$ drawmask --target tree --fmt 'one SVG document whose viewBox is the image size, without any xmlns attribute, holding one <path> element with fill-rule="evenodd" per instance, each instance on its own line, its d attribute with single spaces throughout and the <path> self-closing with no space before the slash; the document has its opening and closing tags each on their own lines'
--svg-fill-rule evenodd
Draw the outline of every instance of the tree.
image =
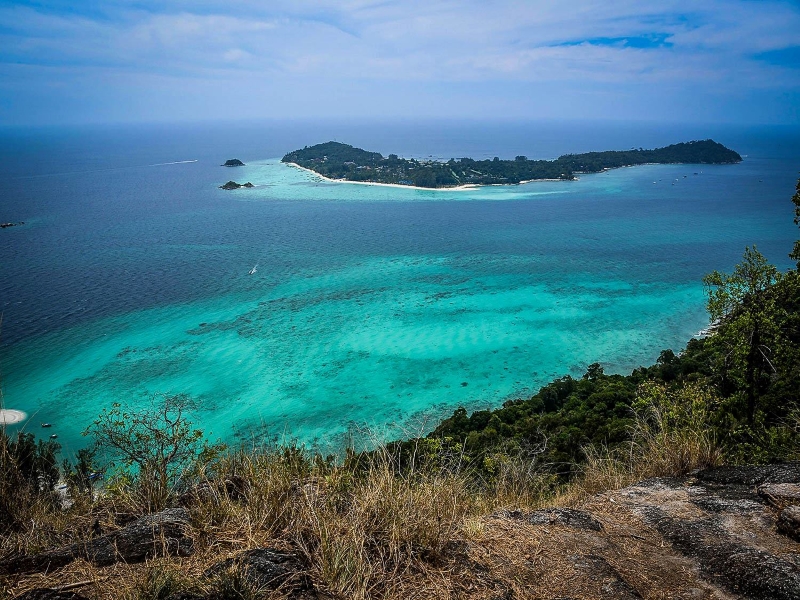
<svg viewBox="0 0 800 600">
<path fill-rule="evenodd" d="M 660 371 L 660 375 L 663 380 L 668 382 L 677 378 L 680 362 L 678 358 L 671 349 L 665 349 L 660 354 L 657 360 L 657 366 Z"/>
<path fill-rule="evenodd" d="M 796 186 L 796 191 L 792 198 L 792 201 L 795 206 L 794 211 L 794 223 L 800 227 L 800 178 Z M 796 240 L 794 244 L 793 249 L 789 256 L 793 260 L 797 261 L 797 267 L 800 271 L 800 240 Z"/>
<path fill-rule="evenodd" d="M 119 403 L 113 404 L 111 409 L 105 409 L 84 433 L 94 437 L 97 448 L 110 454 L 112 460 L 120 460 L 123 466 L 134 479 L 143 504 L 150 510 L 163 509 L 172 493 L 176 491 L 189 474 L 206 464 L 224 447 L 220 444 L 210 445 L 204 440 L 202 431 L 194 428 L 187 414 L 193 406 L 191 399 L 184 395 L 165 396 L 146 409 L 137 411 L 123 409 Z"/>
<path fill-rule="evenodd" d="M 102 475 L 96 472 L 94 465 L 97 448 L 83 448 L 77 451 L 74 465 L 66 459 L 63 460 L 62 470 L 65 479 L 72 493 L 84 495 L 91 499 L 93 498 L 93 492 L 94 482 Z"/>
<path fill-rule="evenodd" d="M 61 445 L 51 440 L 36 440 L 34 434 L 19 432 L 14 439 L 6 433 L 5 428 L 0 427 L 0 516 L 0 533 L 20 526 L 30 517 L 29 510 L 38 499 L 50 503 L 56 503 L 58 498 L 54 490 L 59 478 L 59 472 L 56 460 Z"/>
<path fill-rule="evenodd" d="M 419 170 L 414 176 L 414 185 L 418 187 L 423 187 L 434 188 L 436 185 L 436 176 L 432 169 L 426 167 Z"/>
<path fill-rule="evenodd" d="M 745 249 L 742 262 L 735 266 L 733 273 L 729 275 L 715 271 L 703 278 L 708 298 L 707 308 L 712 320 L 721 325 L 711 339 L 723 360 L 720 368 L 724 376 L 729 376 L 746 395 L 746 416 L 749 424 L 753 425 L 756 408 L 756 398 L 769 381 L 769 374 L 776 372 L 769 358 L 772 351 L 769 345 L 775 338 L 777 331 L 775 320 L 775 301 L 771 289 L 781 278 L 781 274 L 774 265 L 770 265 L 754 245 Z"/>
<path fill-rule="evenodd" d="M 583 375 L 583 379 L 594 380 L 598 379 L 604 375 L 604 371 L 602 365 L 599 363 L 591 363 L 587 368 L 587 372 Z"/>
</svg>

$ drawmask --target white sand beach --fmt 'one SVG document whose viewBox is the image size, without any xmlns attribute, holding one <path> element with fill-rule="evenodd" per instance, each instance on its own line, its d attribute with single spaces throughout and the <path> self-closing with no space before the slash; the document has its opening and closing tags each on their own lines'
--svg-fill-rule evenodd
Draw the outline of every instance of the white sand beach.
<svg viewBox="0 0 800 600">
<path fill-rule="evenodd" d="M 474 184 L 450 187 L 431 188 L 408 185 L 373 182 L 367 182 L 353 181 L 342 179 L 334 179 L 326 177 L 310 169 L 300 166 L 299 164 L 290 162 L 285 164 L 307 172 L 325 181 L 336 183 L 342 183 L 363 185 L 372 186 L 378 186 L 417 190 L 426 191 L 466 191 L 478 189 L 482 186 Z"/>
<path fill-rule="evenodd" d="M 27 419 L 27 414 L 22 411 L 10 409 L 0 409 L 0 425 L 6 425 L 19 423 Z"/>
</svg>

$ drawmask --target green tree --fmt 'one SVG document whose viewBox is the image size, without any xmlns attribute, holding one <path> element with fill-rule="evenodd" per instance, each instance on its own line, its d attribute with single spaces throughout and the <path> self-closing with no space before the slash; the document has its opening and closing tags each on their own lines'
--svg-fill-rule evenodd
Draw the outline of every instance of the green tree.
<svg viewBox="0 0 800 600">
<path fill-rule="evenodd" d="M 34 434 L 20 432 L 13 438 L 6 433 L 5 428 L 0 427 L 0 533 L 20 527 L 29 519 L 29 509 L 38 501 L 42 500 L 48 503 L 56 503 L 58 499 L 54 489 L 59 480 L 59 472 L 56 458 L 61 446 L 51 440 L 36 440 Z"/>
<path fill-rule="evenodd" d="M 796 191 L 792 198 L 792 201 L 795 206 L 794 211 L 794 223 L 800 227 L 800 178 L 796 186 Z M 800 270 L 800 239 L 795 241 L 792 252 L 788 255 L 791 259 L 796 261 L 798 270 Z"/>
<path fill-rule="evenodd" d="M 433 188 L 436 186 L 436 176 L 432 169 L 428 167 L 423 167 L 414 175 L 414 182 L 415 186 Z"/>
<path fill-rule="evenodd" d="M 604 375 L 604 371 L 602 365 L 599 363 L 591 363 L 587 368 L 587 370 L 582 379 L 594 380 L 598 379 Z"/>
<path fill-rule="evenodd" d="M 91 499 L 93 498 L 93 490 L 94 482 L 97 477 L 95 466 L 95 462 L 96 448 L 84 448 L 77 451 L 74 465 L 66 459 L 63 460 L 62 471 L 65 479 L 70 489 L 71 493 L 84 495 Z"/>
<path fill-rule="evenodd" d="M 749 424 L 753 424 L 756 411 L 756 400 L 763 388 L 769 384 L 769 375 L 775 372 L 770 356 L 777 332 L 775 299 L 771 289 L 781 278 L 781 274 L 774 265 L 770 265 L 754 245 L 745 249 L 742 262 L 736 265 L 731 275 L 715 271 L 703 278 L 708 298 L 707 308 L 712 320 L 721 324 L 710 342 L 716 347 L 721 363 L 718 367 L 723 376 L 729 378 L 744 395 L 746 402 L 746 417 Z"/>
</svg>

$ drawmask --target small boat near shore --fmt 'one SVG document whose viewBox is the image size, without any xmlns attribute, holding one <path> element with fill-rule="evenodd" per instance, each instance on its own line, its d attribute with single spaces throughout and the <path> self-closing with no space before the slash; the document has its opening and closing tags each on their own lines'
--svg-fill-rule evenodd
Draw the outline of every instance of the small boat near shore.
<svg viewBox="0 0 800 600">
<path fill-rule="evenodd" d="M 249 272 L 248 274 L 251 275 L 255 274 L 257 271 L 257 263 Z"/>
</svg>

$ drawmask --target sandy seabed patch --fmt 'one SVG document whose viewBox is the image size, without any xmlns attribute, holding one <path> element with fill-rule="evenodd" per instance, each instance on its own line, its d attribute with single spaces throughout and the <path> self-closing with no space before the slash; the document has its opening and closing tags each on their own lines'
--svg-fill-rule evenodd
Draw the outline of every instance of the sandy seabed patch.
<svg viewBox="0 0 800 600">
<path fill-rule="evenodd" d="M 27 414 L 22 411 L 10 409 L 0 409 L 0 424 L 12 424 L 19 423 L 27 419 Z"/>
</svg>

